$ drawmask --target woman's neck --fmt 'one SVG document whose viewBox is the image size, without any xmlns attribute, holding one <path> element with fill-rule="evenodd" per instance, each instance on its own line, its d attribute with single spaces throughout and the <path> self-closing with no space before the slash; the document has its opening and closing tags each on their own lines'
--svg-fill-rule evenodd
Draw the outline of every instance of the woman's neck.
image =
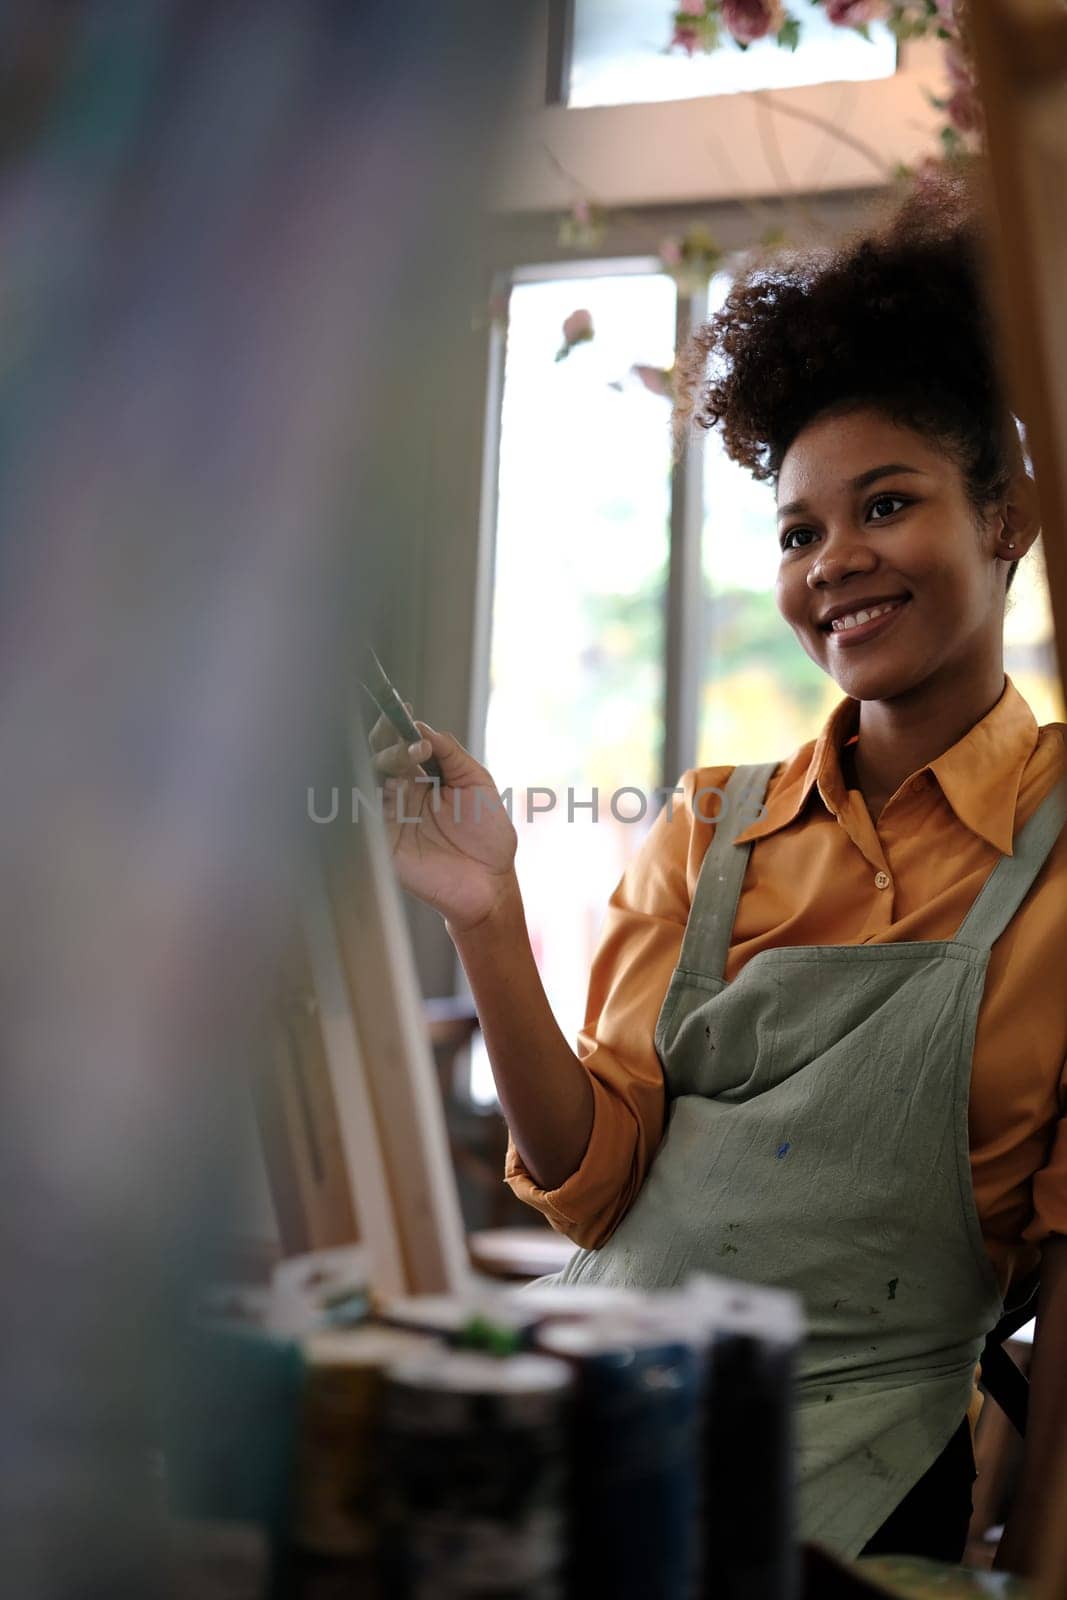
<svg viewBox="0 0 1067 1600">
<path fill-rule="evenodd" d="M 948 685 L 931 693 L 927 684 L 920 694 L 861 702 L 858 741 L 848 749 L 855 781 L 874 819 L 904 781 L 963 738 L 995 705 L 1006 687 L 1002 661 L 981 680 Z"/>
</svg>

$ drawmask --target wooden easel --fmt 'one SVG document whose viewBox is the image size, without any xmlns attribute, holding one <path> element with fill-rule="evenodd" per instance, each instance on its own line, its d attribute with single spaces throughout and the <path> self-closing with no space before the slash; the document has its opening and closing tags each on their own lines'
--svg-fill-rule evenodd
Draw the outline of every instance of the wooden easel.
<svg viewBox="0 0 1067 1600">
<path fill-rule="evenodd" d="M 320 851 L 306 883 L 301 918 L 280 996 L 276 1055 L 260 1086 L 258 1109 L 269 1181 L 285 1255 L 359 1241 L 368 1250 L 374 1289 L 386 1295 L 460 1291 L 468 1275 L 468 1257 L 438 1084 L 422 1017 L 422 1000 L 367 757 L 357 736 L 350 784 L 339 788 L 337 818 L 318 828 Z M 353 788 L 365 799 L 353 821 L 351 799 Z"/>
</svg>

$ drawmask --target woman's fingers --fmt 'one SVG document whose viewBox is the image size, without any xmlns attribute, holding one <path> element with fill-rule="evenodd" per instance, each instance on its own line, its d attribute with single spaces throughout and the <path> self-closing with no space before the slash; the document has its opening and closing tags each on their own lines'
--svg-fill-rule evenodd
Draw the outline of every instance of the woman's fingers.
<svg viewBox="0 0 1067 1600">
<path fill-rule="evenodd" d="M 380 715 L 373 725 L 368 735 L 368 741 L 373 751 L 380 751 L 386 749 L 395 744 L 403 744 L 402 737 L 393 725 L 384 715 Z"/>
<path fill-rule="evenodd" d="M 369 731 L 368 742 L 372 750 L 376 752 L 387 748 L 396 742 L 399 737 L 395 729 L 383 715 L 379 715 Z"/>
<path fill-rule="evenodd" d="M 420 740 L 408 747 L 398 740 L 387 748 L 378 751 L 373 757 L 372 766 L 377 775 L 384 778 L 393 777 L 400 778 L 417 776 L 420 771 L 420 762 L 428 759 L 430 752 L 428 741 Z"/>
<path fill-rule="evenodd" d="M 372 766 L 378 780 L 424 778 L 423 765 L 433 757 L 438 761 L 445 783 L 463 785 L 479 783 L 491 786 L 492 781 L 488 774 L 452 734 L 435 730 L 426 722 L 414 721 L 419 737 L 407 744 L 393 725 L 383 715 L 378 718 L 369 733 L 368 740 L 373 753 Z M 405 703 L 410 715 L 411 703 Z"/>
<path fill-rule="evenodd" d="M 444 781 L 450 785 L 463 785 L 474 780 L 490 781 L 486 772 L 452 734 L 435 730 L 424 722 L 416 721 L 415 725 L 425 741 L 425 753 L 419 757 L 420 762 L 434 757 L 440 765 Z"/>
<path fill-rule="evenodd" d="M 394 745 L 403 746 L 403 738 L 394 725 L 382 714 L 377 718 L 368 735 L 368 743 L 373 751 L 382 751 Z M 412 710 L 412 704 L 408 702 L 403 702 L 410 716 Z"/>
</svg>

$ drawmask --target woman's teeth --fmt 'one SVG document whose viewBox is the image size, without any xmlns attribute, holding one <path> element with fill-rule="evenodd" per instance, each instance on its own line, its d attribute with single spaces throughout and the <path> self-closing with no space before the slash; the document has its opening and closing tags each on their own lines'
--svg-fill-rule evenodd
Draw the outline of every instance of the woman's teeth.
<svg viewBox="0 0 1067 1600">
<path fill-rule="evenodd" d="M 830 626 L 832 631 L 844 631 L 860 625 L 899 607 L 904 602 L 900 600 L 887 603 L 867 609 L 861 609 L 855 613 L 845 615 L 833 620 Z"/>
</svg>

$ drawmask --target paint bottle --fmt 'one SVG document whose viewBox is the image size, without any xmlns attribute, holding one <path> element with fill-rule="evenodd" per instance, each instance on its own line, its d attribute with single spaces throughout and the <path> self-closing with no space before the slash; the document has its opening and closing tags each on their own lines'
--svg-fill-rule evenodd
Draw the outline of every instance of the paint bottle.
<svg viewBox="0 0 1067 1600">
<path fill-rule="evenodd" d="M 572 1435 L 571 1553 L 567 1593 L 574 1599 L 610 1594 L 613 1600 L 689 1600 L 696 1554 L 695 1513 L 698 1479 L 700 1365 L 691 1346 L 617 1317 L 611 1323 L 573 1322 L 547 1325 L 538 1336 L 538 1348 L 571 1362 L 577 1378 Z"/>
<path fill-rule="evenodd" d="M 443 1349 L 393 1367 L 387 1376 L 383 1420 L 386 1548 L 382 1592 L 406 1600 L 562 1600 L 566 1549 L 567 1449 L 572 1375 L 566 1363 L 540 1355 L 523 1354 L 500 1358 L 479 1352 Z"/>
<path fill-rule="evenodd" d="M 794 1515 L 792 1412 L 795 1355 L 804 1331 L 800 1300 L 792 1293 L 698 1276 L 691 1280 L 687 1293 L 695 1336 L 705 1338 L 704 1403 L 702 1454 L 702 1506 L 703 1548 L 697 1592 L 701 1600 L 794 1600 L 800 1590 Z"/>
<path fill-rule="evenodd" d="M 378 1470 L 381 1418 L 386 1371 L 399 1360 L 421 1355 L 427 1348 L 426 1339 L 382 1327 L 314 1334 L 304 1342 L 304 1381 L 300 1412 L 293 1539 L 300 1549 L 323 1557 L 360 1560 L 372 1565 L 377 1559 L 381 1519 Z"/>
</svg>

